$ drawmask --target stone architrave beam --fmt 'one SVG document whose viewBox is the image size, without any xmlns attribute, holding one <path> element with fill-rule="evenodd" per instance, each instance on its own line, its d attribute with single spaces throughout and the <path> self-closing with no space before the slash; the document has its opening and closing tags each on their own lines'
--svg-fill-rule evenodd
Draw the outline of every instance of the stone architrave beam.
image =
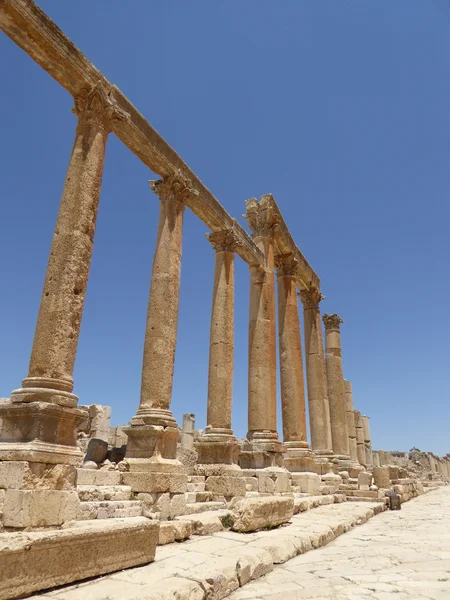
<svg viewBox="0 0 450 600">
<path fill-rule="evenodd" d="M 240 241 L 235 251 L 247 264 L 263 264 L 264 260 L 261 252 L 242 227 L 236 223 L 221 204 L 172 148 L 151 126 L 145 118 L 116 86 L 112 85 L 46 14 L 31 0 L 0 0 L 0 27 L 5 33 L 74 97 L 78 97 L 82 92 L 96 88 L 102 88 L 115 108 L 122 111 L 127 117 L 121 125 L 113 123 L 112 130 L 125 145 L 145 164 L 155 173 L 163 177 L 178 172 L 186 179 L 195 193 L 187 200 L 186 205 L 213 231 L 233 228 Z"/>
</svg>

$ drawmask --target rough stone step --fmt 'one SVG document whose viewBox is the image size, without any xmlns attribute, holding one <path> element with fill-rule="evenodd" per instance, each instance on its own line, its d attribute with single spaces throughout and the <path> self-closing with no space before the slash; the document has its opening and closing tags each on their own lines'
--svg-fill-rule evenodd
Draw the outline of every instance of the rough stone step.
<svg viewBox="0 0 450 600">
<path fill-rule="evenodd" d="M 84 485 L 78 485 L 77 488 L 78 495 L 81 501 L 110 501 L 115 500 L 120 501 L 131 500 L 131 487 L 122 485 L 110 486 Z"/>
<path fill-rule="evenodd" d="M 88 501 L 80 503 L 80 508 L 78 520 L 106 519 L 117 518 L 125 518 L 142 516 L 143 512 L 143 507 L 140 501 L 129 501 Z"/>
<path fill-rule="evenodd" d="M 226 504 L 222 502 L 202 502 L 198 503 L 186 503 L 186 512 L 190 514 L 195 514 L 223 509 L 226 508 Z"/>
<path fill-rule="evenodd" d="M 159 600 L 173 598 L 196 600 L 221 599 L 240 587 L 272 571 L 275 565 L 284 563 L 291 558 L 327 544 L 343 533 L 363 523 L 386 508 L 375 503 L 348 505 L 344 503 L 339 505 L 322 506 L 313 511 L 292 517 L 290 524 L 281 528 L 257 533 L 243 534 L 220 530 L 216 521 L 217 533 L 206 538 L 194 538 L 184 543 L 158 547 L 155 562 L 144 567 L 132 569 L 86 582 L 81 586 L 61 589 L 50 592 L 63 600 L 78 600 L 107 598 L 111 600 Z M 198 520 L 206 515 L 192 515 Z M 208 515 L 211 526 L 214 515 Z M 284 598 L 290 598 L 289 593 L 284 592 Z M 36 600 L 43 596 L 32 596 Z M 257 596 L 249 594 L 249 599 Z M 178 518 L 185 520 L 187 516 Z"/>
<path fill-rule="evenodd" d="M 348 498 L 350 496 L 357 497 L 364 497 L 373 499 L 377 499 L 378 497 L 378 491 L 374 490 L 349 490 L 345 492 Z"/>
<path fill-rule="evenodd" d="M 375 498 L 359 496 L 347 496 L 347 501 L 350 502 L 368 502 L 385 504 L 386 502 L 386 498 Z"/>
</svg>

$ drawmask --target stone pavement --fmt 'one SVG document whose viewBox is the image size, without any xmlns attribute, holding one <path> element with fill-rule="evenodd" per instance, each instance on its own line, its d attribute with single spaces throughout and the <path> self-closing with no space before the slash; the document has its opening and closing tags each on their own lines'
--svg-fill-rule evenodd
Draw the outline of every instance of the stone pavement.
<svg viewBox="0 0 450 600">
<path fill-rule="evenodd" d="M 388 600 L 450 600 L 450 487 L 442 487 L 402 505 L 402 511 L 388 511 L 364 525 L 353 530 L 324 547 L 294 558 L 260 579 L 229 595 L 229 600 L 301 600 L 305 599 L 326 600 Z"/>
</svg>

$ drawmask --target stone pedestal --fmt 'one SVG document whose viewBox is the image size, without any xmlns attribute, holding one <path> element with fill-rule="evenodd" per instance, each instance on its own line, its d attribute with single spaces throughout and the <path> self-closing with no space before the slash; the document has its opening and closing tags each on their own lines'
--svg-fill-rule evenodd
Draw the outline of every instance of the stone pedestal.
<svg viewBox="0 0 450 600">
<path fill-rule="evenodd" d="M 334 454 L 332 448 L 330 416 L 323 344 L 319 305 L 320 301 L 324 298 L 317 288 L 312 287 L 301 291 L 300 296 L 304 309 L 304 333 L 305 341 L 306 373 L 311 439 L 311 446 L 316 458 L 316 472 L 323 474 L 331 470 Z"/>
<path fill-rule="evenodd" d="M 330 412 L 331 429 L 333 449 L 335 455 L 343 468 L 349 468 L 351 464 L 349 453 L 349 438 L 347 424 L 347 415 L 346 398 L 343 375 L 341 346 L 340 337 L 340 325 L 343 321 L 337 314 L 329 315 L 323 315 L 323 321 L 325 325 L 326 345 L 326 366 Z"/>
<path fill-rule="evenodd" d="M 185 413 L 183 416 L 183 421 L 181 433 L 181 446 L 186 450 L 192 450 L 194 445 L 195 418 L 195 415 L 190 413 Z"/>
<path fill-rule="evenodd" d="M 182 464 L 176 458 L 178 431 L 177 424 L 170 410 L 172 391 L 178 319 L 184 202 L 193 193 L 181 173 L 177 172 L 162 180 L 150 182 L 150 187 L 160 198 L 160 215 L 151 281 L 144 349 L 140 405 L 129 426 L 123 429 L 128 437 L 126 460 L 129 466 L 129 472 L 123 475 L 124 483 L 132 487 L 133 492 L 182 493 L 186 490 L 187 480 Z"/>
<path fill-rule="evenodd" d="M 260 468 L 283 465 L 282 445 L 278 438 L 276 418 L 276 331 L 274 281 L 274 227 L 276 223 L 276 217 L 269 196 L 262 196 L 260 202 L 253 198 L 247 201 L 245 217 L 251 227 L 253 240 L 263 253 L 265 262 L 262 266 L 250 265 L 249 361 L 248 390 L 248 427 L 247 442 L 243 445 L 239 461 L 242 468 Z"/>
<path fill-rule="evenodd" d="M 28 374 L 22 383 L 22 388 L 11 392 L 11 400 L 0 404 L 0 419 L 3 423 L 0 435 L 0 467 L 9 473 L 27 471 L 34 475 L 22 478 L 20 485 L 14 486 L 10 477 L 3 481 L 3 489 L 7 489 L 4 510 L 4 523 L 9 527 L 21 528 L 59 525 L 68 520 L 76 518 L 75 465 L 81 463 L 82 456 L 76 445 L 76 429 L 84 417 L 84 412 L 77 407 L 77 396 L 73 394 L 73 371 L 91 260 L 107 138 L 112 119 L 122 119 L 126 116 L 112 104 L 106 91 L 99 86 L 75 99 L 75 111 L 78 117 L 77 129 L 57 219 L 37 322 Z"/>
<path fill-rule="evenodd" d="M 295 278 L 297 262 L 291 253 L 280 257 L 276 260 L 277 270 L 278 295 L 279 339 L 281 394 L 284 449 L 284 466 L 290 471 L 313 471 L 315 462 L 315 457 L 308 444 L 307 436 L 304 385 L 303 366 L 296 280 Z"/>
</svg>

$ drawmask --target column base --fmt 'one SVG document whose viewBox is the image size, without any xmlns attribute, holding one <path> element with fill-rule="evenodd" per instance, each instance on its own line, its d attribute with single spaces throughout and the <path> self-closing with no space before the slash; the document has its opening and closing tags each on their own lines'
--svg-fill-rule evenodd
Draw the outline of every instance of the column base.
<svg viewBox="0 0 450 600">
<path fill-rule="evenodd" d="M 177 422 L 172 418 L 175 425 L 165 427 L 161 425 L 145 424 L 142 416 L 136 415 L 130 426 L 122 428 L 128 437 L 127 449 L 125 457 L 125 466 L 129 469 L 122 474 L 123 484 L 131 486 L 133 493 L 184 493 L 187 488 L 187 475 L 181 462 L 176 458 L 178 434 Z"/>
<path fill-rule="evenodd" d="M 39 377 L 27 377 L 22 382 L 22 388 L 15 390 L 11 393 L 11 402 L 17 403 L 45 402 L 58 405 L 62 407 L 73 408 L 77 406 L 78 398 L 75 394 L 71 393 L 73 388 L 73 381 L 69 381 L 58 379 Z"/>
<path fill-rule="evenodd" d="M 287 470 L 291 472 L 314 472 L 314 466 L 316 462 L 316 458 L 314 453 L 305 442 L 297 442 L 289 441 L 283 443 L 285 450 L 283 455 L 284 459 L 284 465 Z"/>
<path fill-rule="evenodd" d="M 315 463 L 313 471 L 321 476 L 330 473 L 337 473 L 338 463 L 332 450 L 326 449 L 321 449 L 319 450 L 313 450 L 315 457 Z"/>
<path fill-rule="evenodd" d="M 272 467 L 284 467 L 283 454 L 284 449 L 283 445 L 278 438 L 278 433 L 267 430 L 261 431 L 248 431 L 247 438 L 241 446 L 241 451 L 239 455 L 239 464 L 242 469 L 256 469 Z"/>
<path fill-rule="evenodd" d="M 240 447 L 236 439 L 232 434 L 232 430 L 205 428 L 205 434 L 194 443 L 194 448 L 198 455 L 198 464 L 211 465 L 217 464 L 230 465 L 237 465 Z"/>
<path fill-rule="evenodd" d="M 84 417 L 83 411 L 77 408 L 63 407 L 55 403 L 30 401 L 16 402 L 11 400 L 0 403 L 0 419 L 2 423 L 0 434 L 0 460 L 12 461 L 23 460 L 40 463 L 63 464 L 79 465 L 82 461 L 82 454 L 76 444 L 76 428 Z"/>
</svg>

